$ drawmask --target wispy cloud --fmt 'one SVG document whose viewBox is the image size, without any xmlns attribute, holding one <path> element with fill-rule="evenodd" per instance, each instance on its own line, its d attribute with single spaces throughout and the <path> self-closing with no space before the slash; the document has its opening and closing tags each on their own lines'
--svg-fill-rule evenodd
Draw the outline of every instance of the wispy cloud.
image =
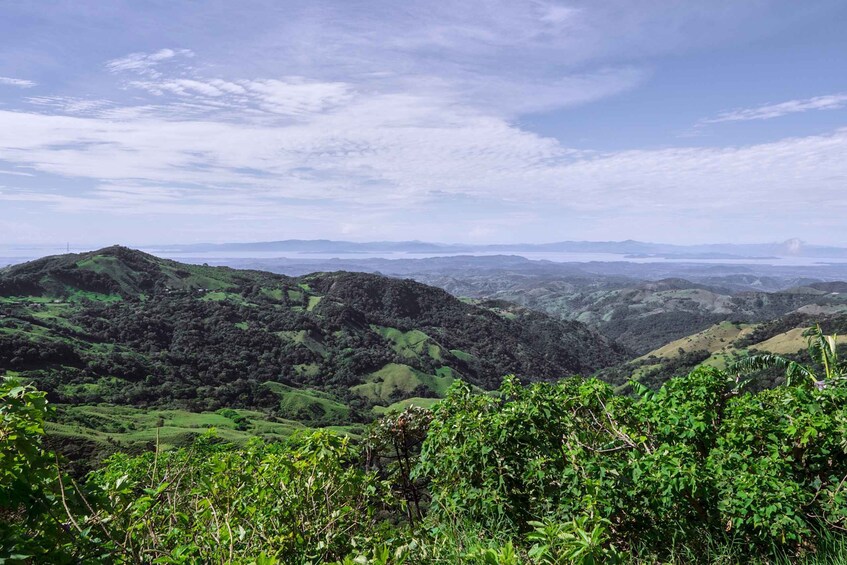
<svg viewBox="0 0 847 565">
<path fill-rule="evenodd" d="M 163 78 L 159 80 L 131 81 L 127 86 L 143 90 L 157 97 L 172 95 L 177 98 L 165 101 L 158 111 L 163 112 L 173 111 L 178 115 L 205 113 L 238 113 L 240 119 L 249 120 L 252 112 L 289 116 L 305 115 L 325 111 L 349 101 L 354 97 L 353 86 L 342 82 L 311 81 L 300 77 L 288 77 L 281 79 L 265 79 L 229 81 L 218 78 L 213 79 L 197 77 L 193 78 Z"/>
<path fill-rule="evenodd" d="M 97 113 L 107 108 L 115 106 L 115 103 L 107 100 L 97 99 L 91 99 L 63 96 L 39 96 L 25 98 L 28 103 L 38 107 L 45 108 L 70 114 L 78 114 L 85 115 Z"/>
<path fill-rule="evenodd" d="M 12 86 L 22 88 L 30 88 L 35 86 L 38 84 L 35 82 L 30 80 L 8 77 L 0 76 L 0 85 Z"/>
<path fill-rule="evenodd" d="M 780 103 L 764 105 L 752 108 L 740 109 L 724 112 L 713 118 L 705 119 L 701 123 L 715 123 L 737 121 L 764 120 L 776 118 L 791 114 L 817 110 L 830 110 L 844 108 L 847 104 L 847 94 L 834 94 L 802 99 L 792 100 Z"/>
<path fill-rule="evenodd" d="M 190 50 L 186 49 L 176 49 L 164 48 L 152 53 L 142 53 L 144 52 L 133 53 L 124 57 L 111 60 L 106 63 L 106 68 L 110 71 L 115 73 L 124 72 L 132 72 L 141 75 L 155 78 L 162 75 L 156 68 L 162 62 L 178 56 L 187 57 L 193 57 L 194 53 Z"/>
<path fill-rule="evenodd" d="M 21 171 L 7 170 L 0 169 L 0 174 L 7 175 L 18 176 L 33 177 L 34 175 L 33 173 L 25 172 Z"/>
</svg>

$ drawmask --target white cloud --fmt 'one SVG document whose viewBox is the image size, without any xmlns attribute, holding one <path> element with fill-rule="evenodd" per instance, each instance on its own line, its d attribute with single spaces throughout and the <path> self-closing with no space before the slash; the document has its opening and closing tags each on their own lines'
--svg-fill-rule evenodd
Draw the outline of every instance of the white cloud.
<svg viewBox="0 0 847 565">
<path fill-rule="evenodd" d="M 0 169 L 0 174 L 7 175 L 18 176 L 33 177 L 34 175 L 33 173 L 25 172 L 21 171 L 7 170 Z"/>
<path fill-rule="evenodd" d="M 107 100 L 97 99 L 88 99 L 75 97 L 59 96 L 40 96 L 26 98 L 27 102 L 36 106 L 48 108 L 70 114 L 77 114 L 88 115 L 97 113 L 107 108 L 115 106 L 115 103 Z"/>
<path fill-rule="evenodd" d="M 186 49 L 172 49 L 167 48 L 151 53 L 136 52 L 124 57 L 111 60 L 106 63 L 106 67 L 110 72 L 117 73 L 129 72 L 144 76 L 157 77 L 161 76 L 161 73 L 155 69 L 161 62 L 178 56 L 189 57 L 193 57 L 194 53 L 190 50 Z"/>
<path fill-rule="evenodd" d="M 210 62 L 196 61 L 191 50 L 171 48 L 133 54 L 106 62 L 107 82 L 93 75 L 86 84 L 98 97 L 42 96 L 27 98 L 28 105 L 0 109 L 0 167 L 25 167 L 39 176 L 19 188 L 5 188 L 0 200 L 23 207 L 29 202 L 58 209 L 66 217 L 89 212 L 105 219 L 177 214 L 199 218 L 191 229 L 212 231 L 218 227 L 204 216 L 254 219 L 275 227 L 297 222 L 334 223 L 351 235 L 393 237 L 405 232 L 409 218 L 433 231 L 448 229 L 440 216 L 456 202 L 456 233 L 487 240 L 517 224 L 565 224 L 576 217 L 614 232 L 624 220 L 685 230 L 703 223 L 702 216 L 735 216 L 745 211 L 765 218 L 808 207 L 812 198 L 828 202 L 821 223 L 846 212 L 842 189 L 847 181 L 847 131 L 738 147 L 700 147 L 599 153 L 575 149 L 520 127 L 522 115 L 596 102 L 636 88 L 651 76 L 643 58 L 721 41 L 721 29 L 735 25 L 755 9 L 735 2 L 716 0 L 707 7 L 683 3 L 618 3 L 490 0 L 483 4 L 381 3 L 371 11 L 319 2 L 281 8 L 285 16 L 258 22 L 247 14 L 232 27 L 251 31 L 249 36 L 215 38 L 216 31 L 186 26 L 185 44 L 216 53 Z M 755 119 L 846 104 L 836 95 L 726 112 L 714 120 Z M 553 125 L 568 134 L 564 118 Z"/>
<path fill-rule="evenodd" d="M 298 78 L 283 80 L 257 80 L 243 83 L 246 89 L 261 99 L 260 106 L 264 109 L 273 113 L 294 115 L 320 112 L 342 104 L 353 98 L 352 89 L 349 85 L 339 82 L 323 83 L 311 82 Z"/>
<path fill-rule="evenodd" d="M 847 94 L 835 94 L 802 99 L 793 100 L 780 103 L 763 105 L 754 108 L 738 109 L 722 113 L 714 118 L 702 120 L 702 123 L 715 123 L 735 121 L 763 120 L 777 118 L 790 114 L 818 110 L 828 110 L 844 108 L 847 104 Z"/>
<path fill-rule="evenodd" d="M 35 86 L 38 84 L 35 82 L 30 80 L 8 77 L 4 77 L 0 76 L 0 85 L 12 86 L 22 88 L 30 88 Z"/>
<path fill-rule="evenodd" d="M 812 208 L 818 202 L 827 202 L 827 213 L 841 217 L 847 210 L 842 188 L 847 180 L 847 128 L 827 135 L 784 139 L 776 142 L 729 148 L 679 148 L 599 153 L 568 149 L 552 139 L 525 132 L 499 118 L 437 100 L 407 95 L 360 96 L 331 112 L 318 112 L 288 124 L 235 123 L 231 121 L 155 119 L 145 115 L 120 121 L 91 117 L 52 116 L 0 111 L 0 160 L 37 171 L 86 180 L 95 188 L 73 193 L 21 190 L 3 193 L 0 200 L 43 202 L 67 211 L 105 211 L 124 214 L 233 214 L 269 219 L 292 216 L 345 218 L 353 213 L 385 214 L 439 203 L 452 196 L 519 206 L 527 202 L 580 215 L 661 219 L 652 222 L 753 213 L 765 216 Z M 496 219 L 477 225 L 499 227 Z"/>
<path fill-rule="evenodd" d="M 266 79 L 227 81 L 222 79 L 186 78 L 138 81 L 130 81 L 129 86 L 140 89 L 159 97 L 170 95 L 178 96 L 178 102 L 169 101 L 164 103 L 170 107 L 157 107 L 159 114 L 172 113 L 176 116 L 186 113 L 223 113 L 238 114 L 239 119 L 250 119 L 250 111 L 285 116 L 299 116 L 322 112 L 350 101 L 355 94 L 351 85 L 341 82 L 310 81 L 300 77 L 287 77 L 283 79 Z"/>
</svg>

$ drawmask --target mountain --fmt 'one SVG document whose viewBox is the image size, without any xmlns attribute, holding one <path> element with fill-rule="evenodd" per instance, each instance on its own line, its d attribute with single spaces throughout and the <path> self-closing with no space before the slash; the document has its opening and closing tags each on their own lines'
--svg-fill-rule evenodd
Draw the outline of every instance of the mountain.
<svg viewBox="0 0 847 565">
<path fill-rule="evenodd" d="M 609 290 L 577 289 L 553 285 L 527 292 L 498 292 L 495 297 L 515 302 L 554 315 L 583 322 L 641 354 L 721 321 L 761 322 L 773 319 L 803 308 L 831 313 L 847 310 L 847 295 L 839 295 L 805 287 L 798 287 L 777 292 L 734 292 L 724 289 L 675 279 L 642 283 Z"/>
<path fill-rule="evenodd" d="M 367 253 L 418 253 L 422 254 L 459 253 L 509 253 L 522 252 L 611 254 L 635 257 L 657 257 L 673 259 L 736 259 L 769 258 L 776 256 L 843 258 L 847 257 L 847 249 L 838 247 L 811 245 L 795 238 L 779 243 L 751 244 L 717 244 L 683 245 L 643 242 L 631 240 L 619 241 L 566 241 L 547 243 L 483 244 L 448 244 L 417 241 L 395 241 L 359 242 L 324 240 L 285 240 L 277 241 L 213 244 L 209 243 L 165 245 L 157 247 L 157 251 L 172 253 L 259 252 L 330 253 L 344 254 Z"/>
<path fill-rule="evenodd" d="M 572 265 L 551 267 L 548 271 L 537 265 L 505 264 L 497 269 L 430 270 L 409 275 L 418 280 L 443 288 L 456 295 L 483 300 L 500 300 L 514 303 L 563 319 L 582 322 L 639 354 L 644 354 L 669 342 L 702 330 L 722 321 L 756 323 L 771 320 L 796 311 L 820 315 L 826 315 L 847 310 L 847 292 L 843 292 L 846 283 L 835 281 L 823 282 L 796 276 L 773 278 L 750 275 L 700 276 L 700 283 L 676 277 L 653 280 L 641 280 L 621 275 L 593 273 L 594 263 L 578 268 Z"/>
<path fill-rule="evenodd" d="M 0 270 L 0 368 L 32 379 L 59 404 L 106 403 L 115 405 L 200 411 L 227 408 L 262 410 L 288 420 L 324 425 L 364 420 L 398 402 L 439 397 L 456 377 L 487 390 L 496 386 L 504 374 L 514 373 L 528 380 L 550 380 L 577 373 L 588 374 L 626 359 L 629 352 L 578 321 L 561 320 L 527 309 L 500 303 L 468 304 L 442 290 L 413 281 L 360 273 L 338 272 L 291 277 L 258 271 L 183 264 L 119 246 L 88 253 L 52 256 Z"/>
<path fill-rule="evenodd" d="M 341 269 L 406 277 L 444 289 L 456 296 L 483 300 L 501 300 L 517 303 L 562 319 L 580 321 L 640 354 L 723 321 L 762 322 L 796 311 L 825 315 L 847 308 L 847 293 L 843 292 L 847 270 L 841 265 L 792 266 L 727 264 L 603 262 L 562 263 L 529 259 L 514 255 L 460 256 L 414 259 L 287 259 L 283 258 L 247 259 L 219 259 L 223 263 L 295 275 L 300 275 L 322 269 Z"/>
</svg>

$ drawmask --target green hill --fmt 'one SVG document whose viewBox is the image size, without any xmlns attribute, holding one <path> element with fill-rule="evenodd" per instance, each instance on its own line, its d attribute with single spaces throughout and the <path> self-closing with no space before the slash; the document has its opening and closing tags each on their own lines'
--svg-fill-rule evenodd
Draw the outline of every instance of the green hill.
<svg viewBox="0 0 847 565">
<path fill-rule="evenodd" d="M 769 353 L 798 358 L 802 357 L 807 347 L 807 341 L 804 333 L 812 323 L 820 322 L 826 333 L 842 333 L 847 330 L 847 315 L 840 313 L 814 317 L 800 311 L 770 321 L 756 324 L 735 322 L 721 322 L 703 330 L 673 341 L 635 359 L 601 372 L 603 378 L 615 384 L 624 385 L 631 378 L 656 388 L 673 376 L 683 375 L 696 366 L 701 365 L 725 369 L 732 363 L 752 353 Z M 756 382 L 759 389 L 783 382 L 779 371 L 771 371 Z"/>
<path fill-rule="evenodd" d="M 456 294 L 484 300 L 496 299 L 519 304 L 559 318 L 582 322 L 638 354 L 646 354 L 673 341 L 707 329 L 721 322 L 762 323 L 798 311 L 818 317 L 847 312 L 847 293 L 841 291 L 844 283 L 810 283 L 773 292 L 752 289 L 755 285 L 749 284 L 741 290 L 729 284 L 725 286 L 701 284 L 678 278 L 645 281 L 613 276 L 575 276 L 533 275 L 528 272 L 492 272 L 463 274 L 451 272 L 447 275 L 434 274 L 417 276 L 419 280 L 449 289 Z M 730 282 L 722 278 L 715 282 L 726 283 Z"/>
<path fill-rule="evenodd" d="M 358 273 L 317 273 L 297 278 L 262 272 L 184 264 L 121 247 L 112 247 L 93 252 L 50 257 L 0 270 L 0 373 L 13 371 L 32 381 L 60 405 L 110 405 L 152 410 L 172 409 L 201 413 L 227 408 L 258 411 L 270 417 L 313 425 L 334 425 L 365 421 L 396 403 L 413 398 L 434 399 L 443 395 L 452 378 L 460 377 L 483 389 L 495 388 L 503 375 L 513 373 L 528 379 L 551 380 L 574 374 L 588 374 L 623 361 L 628 352 L 579 322 L 559 321 L 545 315 L 501 304 L 468 305 L 442 290 L 411 281 Z"/>
</svg>

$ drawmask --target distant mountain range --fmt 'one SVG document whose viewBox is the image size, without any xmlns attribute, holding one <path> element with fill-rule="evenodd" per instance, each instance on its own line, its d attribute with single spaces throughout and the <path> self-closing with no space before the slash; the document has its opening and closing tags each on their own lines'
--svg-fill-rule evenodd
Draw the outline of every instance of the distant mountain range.
<svg viewBox="0 0 847 565">
<path fill-rule="evenodd" d="M 262 270 L 297 276 L 315 272 L 339 271 L 361 271 L 411 279 L 444 289 L 456 296 L 482 300 L 502 300 L 522 305 L 563 319 L 580 321 L 638 353 L 643 353 L 722 321 L 763 322 L 798 310 L 821 316 L 847 310 L 847 296 L 842 289 L 847 279 L 847 264 L 796 266 L 662 262 L 593 261 L 563 263 L 528 259 L 515 255 L 460 255 L 411 259 L 357 258 L 313 259 L 281 258 L 221 259 L 214 262 L 236 267 Z"/>
<path fill-rule="evenodd" d="M 338 254 L 381 253 L 435 254 L 544 252 L 553 253 L 593 253 L 625 255 L 633 258 L 650 257 L 701 259 L 758 259 L 779 256 L 789 256 L 819 258 L 847 258 L 847 248 L 806 244 L 797 238 L 778 243 L 748 244 L 724 243 L 720 244 L 682 245 L 642 242 L 633 240 L 600 242 L 582 241 L 567 241 L 538 244 L 448 244 L 412 241 L 351 242 L 347 241 L 290 239 L 278 241 L 242 243 L 200 244 L 179 244 L 152 247 L 148 250 L 168 253 L 261 252 Z"/>
</svg>

